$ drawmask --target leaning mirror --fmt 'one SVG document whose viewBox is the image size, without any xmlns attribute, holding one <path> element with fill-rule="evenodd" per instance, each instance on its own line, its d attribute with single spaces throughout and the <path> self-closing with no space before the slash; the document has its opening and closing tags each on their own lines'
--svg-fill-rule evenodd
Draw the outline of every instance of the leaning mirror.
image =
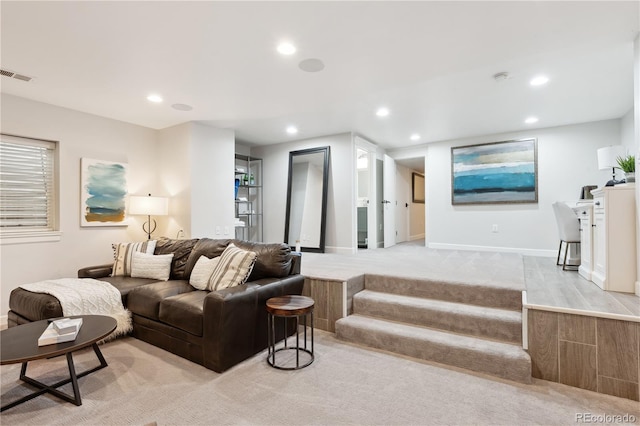
<svg viewBox="0 0 640 426">
<path fill-rule="evenodd" d="M 325 239 L 328 181 L 330 150 L 330 146 L 318 148 L 291 151 L 289 157 L 289 166 L 285 231 L 285 242 L 294 248 L 299 241 L 301 251 L 314 252 L 325 252 Z"/>
</svg>

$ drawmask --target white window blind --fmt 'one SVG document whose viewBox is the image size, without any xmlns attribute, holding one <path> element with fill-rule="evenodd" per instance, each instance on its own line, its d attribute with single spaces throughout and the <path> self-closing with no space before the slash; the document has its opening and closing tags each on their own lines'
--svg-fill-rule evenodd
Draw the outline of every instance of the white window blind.
<svg viewBox="0 0 640 426">
<path fill-rule="evenodd" d="M 1 135 L 0 142 L 0 231 L 4 233 L 14 231 L 53 231 L 55 227 L 55 154 L 56 144 L 52 142 L 18 137 L 5 135 Z"/>
</svg>

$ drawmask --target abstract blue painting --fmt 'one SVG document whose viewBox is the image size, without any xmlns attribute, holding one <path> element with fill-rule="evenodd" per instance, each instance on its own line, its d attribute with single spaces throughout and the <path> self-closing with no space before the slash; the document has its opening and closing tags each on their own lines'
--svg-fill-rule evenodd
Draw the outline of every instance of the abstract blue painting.
<svg viewBox="0 0 640 426">
<path fill-rule="evenodd" d="M 537 139 L 523 139 L 525 140 L 509 141 L 451 148 L 452 164 L 452 205 L 471 204 L 530 203 L 537 203 L 538 199 L 537 188 Z"/>
<path fill-rule="evenodd" d="M 127 186 L 127 167 L 126 163 L 120 163 L 83 158 L 81 158 L 81 179 L 82 183 L 81 196 L 81 226 L 109 226 L 128 225 L 125 221 Z"/>
</svg>

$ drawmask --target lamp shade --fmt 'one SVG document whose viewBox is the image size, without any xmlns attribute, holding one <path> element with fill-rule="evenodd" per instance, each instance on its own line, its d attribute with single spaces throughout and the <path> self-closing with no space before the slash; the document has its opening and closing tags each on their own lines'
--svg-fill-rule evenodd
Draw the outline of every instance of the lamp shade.
<svg viewBox="0 0 640 426">
<path fill-rule="evenodd" d="M 134 215 L 140 215 L 159 216 L 168 214 L 168 198 L 164 197 L 154 197 L 150 196 L 130 196 L 129 201 L 129 214 Z"/>
<path fill-rule="evenodd" d="M 601 170 L 610 169 L 614 167 L 619 167 L 617 161 L 617 157 L 622 157 L 626 155 L 626 148 L 622 145 L 614 145 L 597 149 L 598 164 L 598 168 Z"/>
</svg>

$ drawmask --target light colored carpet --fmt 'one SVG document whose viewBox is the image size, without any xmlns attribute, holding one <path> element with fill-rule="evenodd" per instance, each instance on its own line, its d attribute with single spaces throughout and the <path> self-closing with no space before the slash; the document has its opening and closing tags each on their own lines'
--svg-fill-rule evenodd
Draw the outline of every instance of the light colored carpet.
<svg viewBox="0 0 640 426">
<path fill-rule="evenodd" d="M 454 250 L 438 250 L 410 244 L 399 244 L 389 248 L 360 250 L 356 254 L 302 253 L 302 275 L 313 278 L 346 280 L 354 276 L 364 274 L 376 274 L 403 277 L 421 278 L 448 282 L 453 281 L 462 283 L 483 285 L 506 288 L 521 291 L 525 289 L 523 260 L 521 254 Z"/>
<path fill-rule="evenodd" d="M 80 408 L 48 396 L 42 396 L 7 411 L 0 416 L 2 425 L 20 425 L 71 424 L 75 425 L 174 424 L 307 425 L 376 424 L 419 425 L 442 424 L 575 424 L 577 413 L 620 415 L 631 414 L 640 420 L 640 408 L 636 402 L 538 380 L 528 386 L 371 350 L 367 350 L 338 341 L 332 333 L 316 331 L 316 362 L 301 371 L 280 371 L 267 366 L 264 352 L 240 364 L 224 374 L 218 374 L 133 338 L 125 338 L 103 345 L 102 350 L 110 366 L 79 380 L 84 403 Z M 14 398 L 23 391 L 18 383 L 19 365 L 7 365 L 0 368 L 3 395 L 8 392 Z M 56 367 L 59 375 L 64 372 L 64 358 L 34 362 L 29 372 L 37 376 Z M 86 362 L 95 363 L 93 353 L 88 351 L 77 355 L 79 371 Z"/>
</svg>

